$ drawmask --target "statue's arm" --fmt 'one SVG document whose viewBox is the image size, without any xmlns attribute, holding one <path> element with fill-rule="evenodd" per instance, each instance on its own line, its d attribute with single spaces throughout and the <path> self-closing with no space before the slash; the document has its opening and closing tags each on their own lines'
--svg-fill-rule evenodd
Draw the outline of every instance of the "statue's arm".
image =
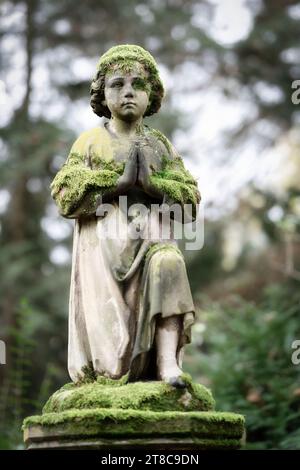
<svg viewBox="0 0 300 470">
<path fill-rule="evenodd" d="M 153 175 L 153 183 L 156 184 L 163 189 L 165 194 L 163 202 L 165 205 L 171 207 L 171 218 L 182 223 L 189 223 L 195 221 L 197 218 L 201 196 L 196 180 L 189 171 L 185 168 L 183 159 L 177 154 L 174 160 L 169 161 L 166 168 L 163 172 Z"/>
<path fill-rule="evenodd" d="M 161 171 L 150 172 L 144 153 L 140 151 L 138 157 L 139 164 L 138 181 L 146 193 L 158 199 L 164 204 L 163 209 L 166 210 L 167 206 L 171 206 L 176 204 L 180 206 L 180 210 L 174 206 L 169 216 L 182 223 L 187 223 L 196 220 L 198 211 L 198 207 L 201 199 L 200 193 L 195 179 L 185 167 L 183 160 L 176 151 L 170 142 L 163 136 L 168 146 L 163 145 L 162 158 L 163 162 Z"/>
<path fill-rule="evenodd" d="M 92 170 L 83 166 L 79 165 L 75 168 L 65 165 L 57 174 L 51 185 L 51 194 L 57 205 L 61 215 L 67 218 L 76 218 L 82 216 L 88 216 L 95 213 L 100 195 L 107 190 L 117 185 L 118 174 L 112 171 Z"/>
<path fill-rule="evenodd" d="M 126 163 L 123 173 L 121 175 L 115 171 L 104 169 L 92 169 L 85 161 L 85 157 L 72 148 L 66 163 L 62 167 L 55 177 L 51 185 L 51 194 L 55 201 L 59 209 L 60 214 L 67 218 L 73 218 L 84 217 L 96 214 L 97 208 L 101 203 L 108 202 L 117 196 L 126 193 L 129 187 L 133 186 L 136 180 L 137 174 L 136 149 L 133 148 Z"/>
</svg>

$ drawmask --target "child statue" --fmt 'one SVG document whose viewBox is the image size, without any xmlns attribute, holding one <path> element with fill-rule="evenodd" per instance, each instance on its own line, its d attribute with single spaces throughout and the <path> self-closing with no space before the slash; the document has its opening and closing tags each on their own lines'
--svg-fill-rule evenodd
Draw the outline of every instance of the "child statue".
<svg viewBox="0 0 300 470">
<path fill-rule="evenodd" d="M 62 216 L 75 219 L 69 309 L 69 330 L 68 363 L 69 374 L 74 382 L 79 382 L 87 371 L 113 379 L 118 379 L 128 374 L 128 381 L 147 380 L 162 380 L 178 388 L 185 388 L 182 363 L 184 345 L 191 341 L 191 327 L 194 322 L 195 310 L 186 271 L 184 259 L 173 235 L 165 239 L 161 234 L 162 215 L 149 210 L 154 204 L 161 209 L 174 203 L 179 204 L 184 215 L 189 214 L 188 221 L 195 220 L 200 197 L 195 178 L 185 169 L 183 161 L 167 138 L 161 133 L 143 124 L 143 117 L 152 115 L 159 110 L 164 91 L 155 60 L 147 51 L 137 45 L 121 45 L 112 48 L 100 58 L 96 75 L 91 84 L 91 105 L 95 114 L 109 118 L 105 124 L 80 135 L 73 145 L 67 160 L 55 177 L 51 185 L 52 195 Z M 122 232 L 128 234 L 133 225 L 141 235 L 136 237 L 108 236 L 117 218 Z M 138 203 L 147 209 L 138 214 L 129 209 Z M 127 213 L 119 201 L 127 200 Z M 109 206 L 110 210 L 105 212 L 101 208 Z M 142 236 L 148 228 L 148 238 Z"/>
</svg>

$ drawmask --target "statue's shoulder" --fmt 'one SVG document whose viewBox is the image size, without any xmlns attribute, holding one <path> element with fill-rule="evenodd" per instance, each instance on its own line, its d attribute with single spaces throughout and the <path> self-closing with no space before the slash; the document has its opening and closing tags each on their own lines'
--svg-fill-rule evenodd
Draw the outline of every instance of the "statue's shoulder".
<svg viewBox="0 0 300 470">
<path fill-rule="evenodd" d="M 145 125 L 145 132 L 146 136 L 152 140 L 153 140 L 153 143 L 159 146 L 161 150 L 162 154 L 166 155 L 167 156 L 171 159 L 175 158 L 176 151 L 174 147 L 170 141 L 162 132 L 158 130 Z"/>
<path fill-rule="evenodd" d="M 90 129 L 81 133 L 74 143 L 71 149 L 71 153 L 77 153 L 81 155 L 84 155 L 91 150 L 103 145 L 104 144 L 108 145 L 108 139 L 107 132 L 104 128 L 100 127 L 96 127 L 91 129 Z"/>
<path fill-rule="evenodd" d="M 160 131 L 156 129 L 145 126 L 145 130 L 148 135 L 152 137 L 158 144 L 160 148 L 161 155 L 166 163 L 171 160 L 172 164 L 179 164 L 180 166 L 184 165 L 183 159 L 174 146 L 166 136 Z"/>
</svg>

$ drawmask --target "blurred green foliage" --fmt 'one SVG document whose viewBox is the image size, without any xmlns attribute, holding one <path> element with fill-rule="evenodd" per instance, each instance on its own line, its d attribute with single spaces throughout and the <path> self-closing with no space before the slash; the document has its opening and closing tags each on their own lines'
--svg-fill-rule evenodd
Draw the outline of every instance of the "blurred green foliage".
<svg viewBox="0 0 300 470">
<path fill-rule="evenodd" d="M 217 403 L 217 407 L 224 411 L 233 410 L 246 415 L 247 449 L 300 449 L 300 365 L 292 364 L 292 343 L 296 338 L 300 339 L 300 324 L 299 320 L 300 294 L 298 283 L 270 284 L 265 290 L 259 303 L 250 302 L 236 296 L 222 304 L 203 298 L 203 306 L 198 315 L 198 324 L 194 330 L 194 342 L 187 349 L 187 370 L 199 381 L 208 380 Z M 202 321 L 205 326 L 204 332 L 201 327 Z"/>
</svg>

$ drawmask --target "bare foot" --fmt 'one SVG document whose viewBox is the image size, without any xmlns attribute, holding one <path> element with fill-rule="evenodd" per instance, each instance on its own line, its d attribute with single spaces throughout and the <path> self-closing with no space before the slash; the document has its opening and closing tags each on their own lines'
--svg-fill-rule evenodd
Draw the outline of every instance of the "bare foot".
<svg viewBox="0 0 300 470">
<path fill-rule="evenodd" d="M 161 359 L 158 362 L 158 378 L 168 383 L 176 388 L 185 388 L 186 384 L 181 377 L 183 373 L 181 369 L 178 366 L 176 360 L 172 359 L 173 360 Z"/>
<path fill-rule="evenodd" d="M 182 378 L 182 371 L 178 365 L 176 355 L 180 333 L 182 329 L 182 319 L 177 315 L 159 319 L 157 323 L 156 335 L 157 357 L 157 372 L 158 378 L 168 383 L 177 388 L 185 388 L 186 385 Z"/>
</svg>

